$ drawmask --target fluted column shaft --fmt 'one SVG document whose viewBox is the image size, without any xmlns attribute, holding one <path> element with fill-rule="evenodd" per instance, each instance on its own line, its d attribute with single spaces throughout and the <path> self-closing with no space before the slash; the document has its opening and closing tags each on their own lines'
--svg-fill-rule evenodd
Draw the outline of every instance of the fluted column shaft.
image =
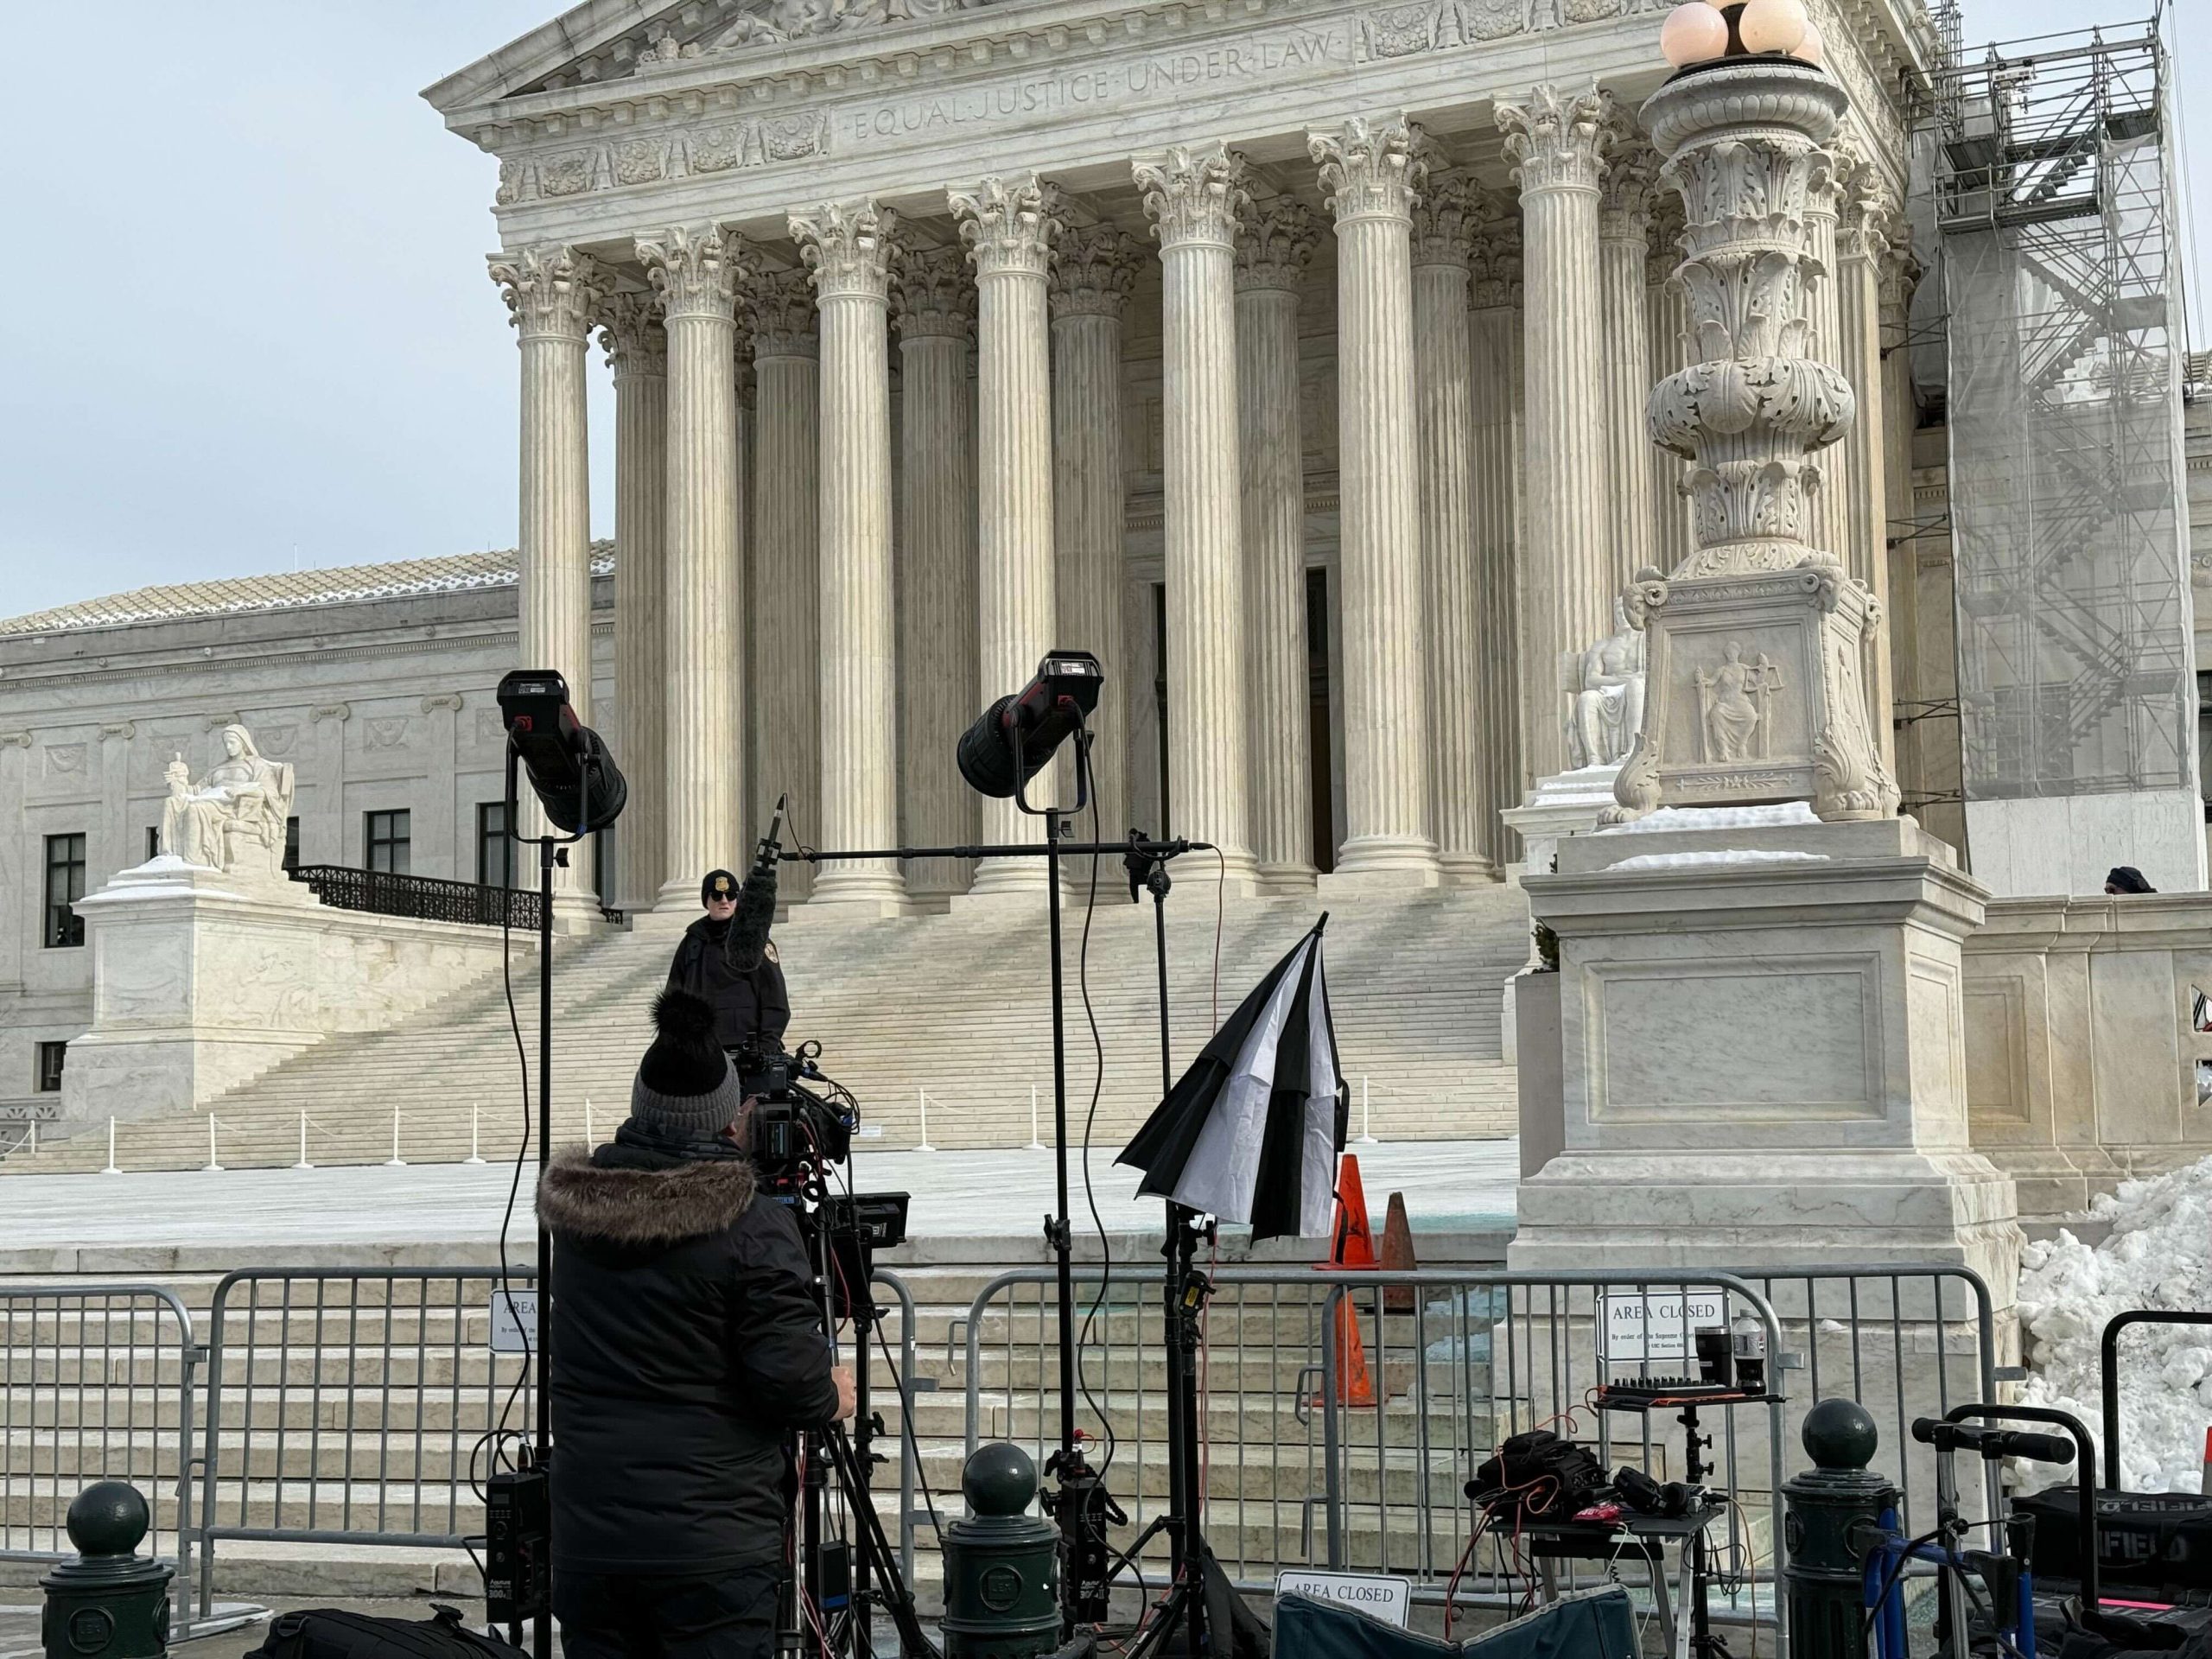
<svg viewBox="0 0 2212 1659">
<path fill-rule="evenodd" d="M 1222 850 L 1216 868 L 1231 882 L 1251 883 L 1258 874 L 1249 840 L 1243 582 L 1238 488 L 1237 406 L 1233 249 L 1236 216 L 1247 200 L 1242 159 L 1218 145 L 1173 149 L 1161 159 L 1135 163 L 1134 174 L 1159 240 L 1162 266 L 1162 414 L 1166 610 L 1168 790 L 1175 830 L 1212 842 Z"/>
<path fill-rule="evenodd" d="M 1422 616 L 1424 593 L 1410 257 L 1411 209 L 1425 172 L 1406 123 L 1352 120 L 1338 130 L 1308 137 L 1338 238 L 1342 614 L 1344 632 L 1346 836 L 1332 878 L 1356 882 L 1434 882 L 1438 869 L 1430 827 L 1427 632 Z"/>
<path fill-rule="evenodd" d="M 1841 482 L 1846 490 L 1847 541 L 1839 550 L 1849 572 L 1867 584 L 1885 618 L 1889 613 L 1885 406 L 1880 325 L 1880 264 L 1886 252 L 1887 203 L 1871 163 L 1862 163 L 1848 184 L 1844 204 L 1846 217 L 1839 230 L 1836 296 L 1842 368 L 1856 397 L 1858 416 L 1834 448 L 1844 456 Z M 1895 770 L 1893 656 L 1886 636 L 1878 632 L 1870 644 L 1867 683 L 1870 717 L 1885 767 Z"/>
<path fill-rule="evenodd" d="M 1886 628 L 1893 702 L 1914 704 L 1936 695 L 1924 677 L 1919 601 L 1919 542 L 1913 533 L 1912 443 L 1916 418 L 1909 344 L 1910 296 L 1917 281 L 1918 267 L 1905 243 L 1910 232 L 1900 219 L 1888 226 L 1895 242 L 1887 244 L 1877 273 L 1883 461 L 1882 532 L 1890 606 Z M 1915 810 L 1933 788 L 1923 751 L 1933 722 L 1915 721 L 1900 741 L 1892 720 L 1891 734 L 1898 752 L 1898 779 L 1907 810 Z"/>
<path fill-rule="evenodd" d="M 762 277 L 748 293 L 753 320 L 756 452 L 753 497 L 755 520 L 748 614 L 753 677 L 753 774 L 752 823 L 764 830 L 778 796 L 789 794 L 792 830 L 813 845 L 823 845 L 820 813 L 818 643 L 821 616 L 819 554 L 819 361 L 810 276 L 801 270 Z M 802 901 L 812 893 L 812 867 L 796 861 L 784 867 L 779 895 L 788 901 Z"/>
<path fill-rule="evenodd" d="M 870 202 L 828 205 L 790 219 L 790 230 L 814 276 L 820 316 L 820 637 L 822 834 L 828 847 L 861 848 L 895 846 L 898 829 L 897 731 L 887 326 L 891 248 L 897 215 Z M 904 879 L 894 859 L 840 861 L 823 867 L 814 881 L 814 902 L 870 905 L 893 915 L 907 907 Z"/>
<path fill-rule="evenodd" d="M 1249 663 L 1249 760 L 1247 773 L 1253 843 L 1262 891 L 1310 889 L 1314 875 L 1303 457 L 1300 423 L 1300 300 L 1317 233 L 1311 212 L 1284 197 L 1252 211 L 1241 226 L 1235 254 L 1240 499 Z"/>
<path fill-rule="evenodd" d="M 638 255 L 664 306 L 669 363 L 666 524 L 669 579 L 664 623 L 667 741 L 664 753 L 665 856 L 658 882 L 658 906 L 681 912 L 697 909 L 701 880 L 709 870 L 739 859 L 741 755 L 729 740 L 730 680 L 740 666 L 731 643 L 738 620 L 731 607 L 737 547 L 738 463 L 735 385 L 732 366 L 735 294 L 741 275 L 738 239 L 714 226 L 679 226 L 637 245 Z"/>
<path fill-rule="evenodd" d="M 490 273 L 501 288 L 518 331 L 521 363 L 518 526 L 518 666 L 556 669 L 565 677 L 578 718 L 589 722 L 592 694 L 588 458 L 585 372 L 588 332 L 606 294 L 603 276 L 590 257 L 556 245 L 492 257 Z M 556 908 L 570 925 L 588 925 L 598 909 L 590 859 L 585 855 L 553 873 Z M 550 829 L 534 799 L 525 791 L 521 812 L 523 834 L 543 836 Z"/>
<path fill-rule="evenodd" d="M 1125 489 L 1122 469 L 1122 368 L 1123 318 L 1143 251 L 1133 236 L 1103 225 L 1063 232 L 1051 281 L 1056 584 L 1058 645 L 1090 651 L 1104 667 L 1105 684 L 1091 724 L 1097 735 L 1092 752 L 1093 785 L 1101 823 L 1126 830 L 1128 664 L 1123 638 Z"/>
<path fill-rule="evenodd" d="M 1828 366 L 1845 371 L 1839 283 L 1838 225 L 1843 192 L 1855 163 L 1847 147 L 1839 143 L 1815 168 L 1806 194 L 1804 223 L 1807 250 L 1814 262 L 1805 283 L 1804 315 L 1811 329 L 1810 357 Z M 1850 500 L 1858 486 L 1853 482 L 1851 445 L 1839 441 L 1815 457 L 1821 480 L 1812 499 L 1809 542 L 1814 548 L 1836 555 L 1856 575 L 1861 566 L 1851 552 L 1853 529 Z"/>
<path fill-rule="evenodd" d="M 1057 188 L 1033 176 L 986 180 L 973 191 L 950 191 L 948 198 L 975 264 L 978 296 L 978 709 L 1026 684 L 1052 645 L 1056 621 L 1047 273 L 1058 202 Z M 970 892 L 979 895 L 1027 893 L 1046 884 L 1043 860 L 1021 858 L 984 861 L 977 869 Z M 986 843 L 1041 841 L 1043 823 L 1007 799 L 982 802 L 980 830 Z"/>
<path fill-rule="evenodd" d="M 904 842 L 912 845 L 963 844 L 976 840 L 976 798 L 951 764 L 958 736 L 977 713 L 974 389 L 970 369 L 976 293 L 959 249 L 942 248 L 910 252 L 904 264 L 899 300 L 903 460 L 899 583 L 899 696 Z M 925 902 L 965 890 L 969 868 L 963 860 L 925 859 L 911 861 L 906 876 L 910 893 Z"/>
<path fill-rule="evenodd" d="M 1523 764 L 1535 778 L 1557 773 L 1567 766 L 1563 702 L 1555 691 L 1559 657 L 1607 635 L 1616 585 L 1608 533 L 1606 401 L 1592 393 L 1590 372 L 1605 351 L 1599 282 L 1599 184 L 1611 99 L 1606 93 L 1568 94 L 1540 85 L 1522 105 L 1500 107 L 1498 116 L 1520 186 L 1523 223 L 1527 508 L 1521 574 L 1522 668 L 1530 691 L 1523 706 Z"/>
<path fill-rule="evenodd" d="M 1420 455 L 1420 477 L 1428 653 L 1428 701 L 1433 720 L 1429 778 L 1431 820 L 1441 870 L 1448 881 L 1488 881 L 1497 874 L 1485 843 L 1487 822 L 1495 809 L 1487 768 L 1475 501 L 1472 345 L 1469 315 L 1471 231 L 1479 217 L 1477 194 L 1463 178 L 1433 176 L 1413 215 L 1412 275 Z"/>
<path fill-rule="evenodd" d="M 1599 222 L 1599 276 L 1605 348 L 1602 353 L 1612 548 L 1611 574 L 1616 591 L 1657 561 L 1656 524 L 1649 507 L 1658 453 L 1648 436 L 1644 412 L 1650 381 L 1647 282 L 1649 230 L 1658 159 L 1649 145 L 1634 138 L 1624 111 L 1601 190 Z"/>
<path fill-rule="evenodd" d="M 1688 365 L 1689 359 L 1685 337 L 1689 321 L 1686 291 L 1673 274 L 1680 260 L 1679 242 L 1682 229 L 1682 210 L 1678 198 L 1669 190 L 1660 193 L 1655 206 L 1647 277 L 1650 384 L 1656 384 Z M 1692 545 L 1690 505 L 1681 487 L 1684 465 L 1681 459 L 1649 443 L 1645 437 L 1652 486 L 1653 562 L 1663 571 L 1670 571 L 1688 556 Z"/>
<path fill-rule="evenodd" d="M 630 797 L 616 834 L 617 875 L 610 903 L 627 912 L 652 908 L 664 873 L 666 785 L 664 781 L 669 679 L 665 666 L 667 456 L 667 337 L 656 297 L 627 293 L 609 298 L 600 340 L 613 372 L 616 410 L 615 741 L 620 765 L 641 783 Z"/>
</svg>

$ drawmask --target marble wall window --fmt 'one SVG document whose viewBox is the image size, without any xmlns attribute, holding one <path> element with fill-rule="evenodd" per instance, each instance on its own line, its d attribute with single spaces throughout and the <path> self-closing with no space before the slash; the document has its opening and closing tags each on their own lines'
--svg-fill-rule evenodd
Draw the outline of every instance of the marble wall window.
<svg viewBox="0 0 2212 1659">
<path fill-rule="evenodd" d="M 514 843 L 509 837 L 505 801 L 481 802 L 476 807 L 477 852 L 474 879 L 480 885 L 511 888 L 514 884 Z"/>
<path fill-rule="evenodd" d="M 45 839 L 45 921 L 41 943 L 48 948 L 80 947 L 85 942 L 85 924 L 73 909 L 74 902 L 85 896 L 86 871 L 86 836 L 81 832 L 49 835 Z"/>
<path fill-rule="evenodd" d="M 411 868 L 411 816 L 409 810 L 372 810 L 365 814 L 365 870 L 392 874 L 410 874 Z"/>
<path fill-rule="evenodd" d="M 48 1040 L 36 1044 L 36 1090 L 41 1093 L 58 1093 L 61 1089 L 67 1045 L 66 1041 Z"/>
</svg>

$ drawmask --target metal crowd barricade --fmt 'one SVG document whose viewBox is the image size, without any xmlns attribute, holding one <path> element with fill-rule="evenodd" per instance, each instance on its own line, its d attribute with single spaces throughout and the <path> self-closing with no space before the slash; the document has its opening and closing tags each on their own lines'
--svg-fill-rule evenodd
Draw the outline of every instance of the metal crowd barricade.
<svg viewBox="0 0 2212 1659">
<path fill-rule="evenodd" d="M 0 1391 L 0 1559 L 48 1561 L 73 1555 L 64 1526 L 69 1503 L 85 1486 L 100 1479 L 126 1479 L 146 1497 L 151 1513 L 150 1548 L 178 1562 L 180 1580 L 188 1576 L 196 1534 L 191 1523 L 190 1478 L 196 1392 L 205 1351 L 197 1344 L 191 1313 L 173 1291 L 144 1284 L 0 1286 L 0 1362 L 6 1382 Z"/>
<path fill-rule="evenodd" d="M 483 1533 L 482 1479 L 491 1471 L 493 1432 L 530 1433 L 536 1417 L 534 1366 L 527 1352 L 494 1352 L 489 1344 L 495 1287 L 534 1287 L 532 1268 L 270 1269 L 235 1271 L 219 1284 L 210 1309 L 207 1416 L 200 1465 L 199 1603 L 203 1613 L 213 1605 L 215 1551 L 220 1540 L 479 1550 Z M 902 1409 L 899 1436 L 900 1548 L 910 1574 L 914 1548 L 914 1444 Z M 913 1371 L 913 1298 L 896 1274 L 879 1268 L 873 1277 L 893 1291 L 902 1313 L 896 1393 L 903 1399 Z"/>
<path fill-rule="evenodd" d="M 1711 1482 L 1736 1495 L 1720 1558 L 1725 1593 L 1715 1615 L 1772 1629 L 1780 1653 L 1778 1486 L 1803 1459 L 1791 1431 L 1803 1408 L 1832 1394 L 1858 1397 L 1878 1420 L 1882 1470 L 1898 1481 L 1911 1520 L 1932 1500 L 1932 1484 L 1908 1433 L 1910 1420 L 1994 1391 L 1996 1332 L 1986 1287 L 1963 1268 L 1878 1265 L 1822 1272 L 1535 1273 L 1446 1268 L 1391 1274 L 1301 1267 L 1222 1268 L 1209 1311 L 1201 1413 L 1208 1429 L 1206 1536 L 1232 1578 L 1255 1586 L 1292 1563 L 1408 1574 L 1424 1600 L 1516 1606 L 1533 1591 L 1528 1563 L 1469 1552 L 1476 1516 L 1465 1484 L 1508 1435 L 1548 1425 L 1590 1443 L 1607 1468 L 1635 1462 L 1662 1479 L 1679 1478 L 1680 1434 L 1670 1410 L 1657 1421 L 1594 1410 L 1589 1395 L 1599 1380 L 1695 1373 L 1694 1325 L 1754 1316 L 1769 1353 L 1771 1406 L 1706 1410 L 1699 1431 L 1713 1437 Z M 1079 1414 L 1105 1450 L 1109 1485 L 1138 1529 L 1166 1495 L 1164 1357 L 1157 1274 L 1088 1265 L 1076 1269 L 1084 1325 Z M 988 1435 L 1029 1443 L 1040 1459 L 1058 1435 L 1050 1268 L 1001 1273 L 980 1290 L 965 1317 L 966 1448 Z M 1358 1329 L 1371 1405 L 1339 1371 L 1340 1308 Z"/>
</svg>

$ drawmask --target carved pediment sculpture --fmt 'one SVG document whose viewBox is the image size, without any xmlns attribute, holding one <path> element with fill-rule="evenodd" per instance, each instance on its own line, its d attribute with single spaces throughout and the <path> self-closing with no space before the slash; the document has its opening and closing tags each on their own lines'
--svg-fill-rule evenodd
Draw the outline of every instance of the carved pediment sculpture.
<svg viewBox="0 0 2212 1659">
<path fill-rule="evenodd" d="M 165 770 L 168 789 L 159 834 L 160 852 L 192 864 L 251 878 L 283 880 L 287 823 L 295 799 L 294 766 L 264 757 L 243 724 L 224 726 L 217 738 L 223 755 L 196 785 L 181 754 L 174 759 Z"/>
</svg>

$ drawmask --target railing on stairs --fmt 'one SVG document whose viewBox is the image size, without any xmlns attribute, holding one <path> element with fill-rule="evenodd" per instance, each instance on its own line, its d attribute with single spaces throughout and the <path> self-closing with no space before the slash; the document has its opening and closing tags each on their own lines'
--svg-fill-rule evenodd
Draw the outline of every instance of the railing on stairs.
<svg viewBox="0 0 2212 1659">
<path fill-rule="evenodd" d="M 397 917 L 497 927 L 504 922 L 518 932 L 535 931 L 539 926 L 539 895 L 536 891 L 339 866 L 300 866 L 291 878 L 306 884 L 329 906 Z"/>
</svg>

